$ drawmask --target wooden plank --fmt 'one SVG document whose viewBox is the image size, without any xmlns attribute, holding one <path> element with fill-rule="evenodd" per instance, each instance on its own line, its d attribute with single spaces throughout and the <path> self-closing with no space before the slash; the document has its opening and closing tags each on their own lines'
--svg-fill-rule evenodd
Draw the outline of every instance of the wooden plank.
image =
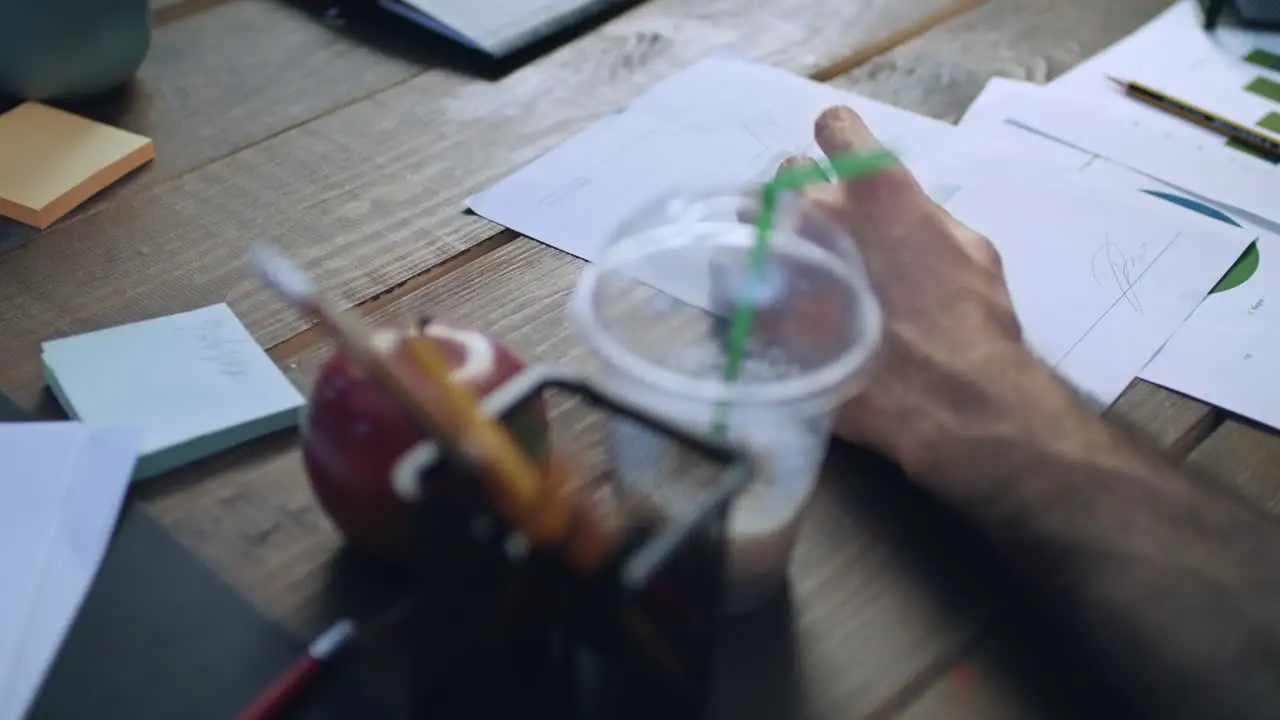
<svg viewBox="0 0 1280 720">
<path fill-rule="evenodd" d="M 107 101 L 77 108 L 104 120 L 155 139 L 157 160 L 126 185 L 130 193 L 152 186 L 412 77 L 423 68 L 401 54 L 403 41 L 389 36 L 380 44 L 357 42 L 297 8 L 270 0 L 232 0 L 203 7 L 191 16 L 155 29 L 148 54 L 130 91 Z M 190 0 L 164 9 L 172 11 L 192 5 Z"/>
<path fill-rule="evenodd" d="M 1190 397 L 1141 380 L 1135 380 L 1119 399 L 1107 410 L 1107 417 L 1150 440 L 1173 456 L 1183 458 L 1210 433 L 1218 419 L 1219 413 L 1214 407 Z"/>
<path fill-rule="evenodd" d="M 992 75 L 1044 83 L 1120 38 L 1171 4 L 1171 0 L 1134 0 L 1123 3 L 1109 3 L 1098 0 L 1064 3 L 1047 0 L 994 0 L 832 81 L 833 85 L 854 88 L 862 94 L 948 120 L 958 119 Z"/>
<path fill-rule="evenodd" d="M 0 386 L 27 400 L 39 386 L 38 342 L 45 338 L 134 320 L 227 300 L 263 345 L 274 345 L 306 325 L 248 277 L 239 260 L 256 239 L 272 239 L 313 266 L 351 302 L 359 302 L 424 271 L 495 232 L 491 223 L 459 212 L 465 197 L 542 153 L 594 119 L 618 107 L 654 81 L 724 44 L 801 72 L 811 70 L 944 4 L 945 0 L 870 0 L 855 7 L 842 0 L 654 0 L 493 84 L 442 68 L 159 186 L 121 198 L 0 257 L 0 332 L 17 361 L 0 368 Z M 264 0 L 240 0 L 191 19 L 197 22 Z"/>
<path fill-rule="evenodd" d="M 1235 493 L 1256 507 L 1280 520 L 1280 435 L 1275 430 L 1246 421 L 1234 418 L 1226 421 L 1190 453 L 1186 462 L 1198 475 Z"/>
<path fill-rule="evenodd" d="M 1063 640 L 1037 618 L 1021 617 L 1014 619 L 1005 617 L 992 624 L 964 659 L 945 669 L 938 681 L 929 686 L 914 702 L 892 715 L 903 720 L 1018 720 L 1026 718 L 1045 720 L 1090 717 L 1120 717 L 1119 708 L 1114 699 L 1082 663 L 1063 654 Z"/>
<path fill-rule="evenodd" d="M 746 618 L 726 629 L 718 674 L 716 718 L 841 718 L 876 716 L 893 703 L 903 687 L 966 644 L 992 611 L 991 572 L 983 557 L 945 514 L 929 503 L 890 467 L 839 447 L 828 461 L 824 480 L 814 500 L 793 565 L 789 612 L 775 610 Z"/>
<path fill-rule="evenodd" d="M 377 46 L 344 36 L 297 9 L 273 0 L 189 0 L 156 8 L 156 26 L 148 54 L 132 85 L 92 100 L 58 103 L 67 109 L 153 138 L 157 149 L 155 161 L 93 197 L 45 234 L 6 220 L 0 220 L 0 252 L 35 241 L 57 243 L 51 236 L 83 238 L 72 242 L 95 242 L 102 233 L 102 225 L 71 229 L 112 203 L 135 197 L 128 213 L 145 215 L 154 200 L 136 197 L 163 182 L 416 75 L 422 68 L 403 53 L 404 39 L 391 38 Z M 100 258 L 55 253 L 35 260 L 42 267 L 56 266 L 71 270 L 67 263 L 98 264 Z M 95 267 L 78 267 L 79 272 L 97 272 Z"/>
</svg>

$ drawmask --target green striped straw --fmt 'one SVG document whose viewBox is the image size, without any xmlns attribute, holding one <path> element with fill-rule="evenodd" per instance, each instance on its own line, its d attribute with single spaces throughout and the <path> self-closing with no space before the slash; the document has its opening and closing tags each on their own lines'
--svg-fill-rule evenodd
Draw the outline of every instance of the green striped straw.
<svg viewBox="0 0 1280 720">
<path fill-rule="evenodd" d="M 830 181 L 826 169 L 816 165 L 780 170 L 773 180 L 762 185 L 760 205 L 756 226 L 756 239 L 749 261 L 750 282 L 757 284 L 762 281 L 765 261 L 767 257 L 779 195 L 784 191 L 794 191 L 811 184 Z M 722 379 L 730 385 L 739 379 L 744 351 L 754 323 L 755 308 L 750 294 L 738 305 L 731 319 L 729 343 Z M 897 164 L 897 158 L 891 152 L 881 149 L 873 152 L 838 156 L 830 160 L 831 168 L 838 181 L 852 180 L 878 172 Z M 728 405 L 720 404 L 712 430 L 717 437 L 723 438 L 727 430 Z"/>
</svg>

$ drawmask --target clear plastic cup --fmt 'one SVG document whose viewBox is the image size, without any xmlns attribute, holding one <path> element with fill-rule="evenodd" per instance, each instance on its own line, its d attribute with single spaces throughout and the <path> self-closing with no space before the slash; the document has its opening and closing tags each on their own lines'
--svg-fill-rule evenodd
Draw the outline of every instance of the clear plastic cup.
<svg viewBox="0 0 1280 720">
<path fill-rule="evenodd" d="M 801 516 L 816 482 L 826 452 L 833 412 L 858 390 L 879 343 L 883 317 L 854 242 L 834 224 L 791 196 L 780 198 L 766 255 L 759 266 L 753 264 L 760 189 L 746 188 L 665 197 L 628 220 L 595 263 L 584 270 L 570 304 L 571 321 L 588 349 L 591 376 L 598 382 L 660 415 L 741 443 L 753 450 L 758 464 L 756 476 L 731 509 L 727 612 L 753 608 L 784 585 Z M 622 485 L 663 497 L 663 505 L 678 505 L 693 491 L 663 469 L 666 459 L 662 445 L 642 427 L 619 420 L 608 429 L 615 474 Z M 734 312 L 745 302 L 754 309 L 752 327 L 735 382 L 725 378 Z"/>
</svg>

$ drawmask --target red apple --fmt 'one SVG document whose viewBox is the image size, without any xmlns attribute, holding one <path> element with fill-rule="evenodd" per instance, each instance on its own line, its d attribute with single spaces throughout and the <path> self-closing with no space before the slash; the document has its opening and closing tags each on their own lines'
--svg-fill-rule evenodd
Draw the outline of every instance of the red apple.
<svg viewBox="0 0 1280 720">
<path fill-rule="evenodd" d="M 412 543 L 412 506 L 398 496 L 391 484 L 391 472 L 401 455 L 424 439 L 424 435 L 380 389 L 372 384 L 343 352 L 338 352 L 324 366 L 315 384 L 304 424 L 302 442 L 304 463 L 318 501 L 352 546 L 394 563 L 407 561 Z M 472 388 L 481 397 L 524 369 L 524 364 L 512 351 L 483 333 L 424 318 L 417 325 L 377 330 L 381 337 L 394 342 L 402 333 L 421 332 L 437 340 L 454 367 L 453 379 Z M 508 427 L 526 451 L 541 462 L 547 453 L 547 424 L 544 404 L 539 400 L 520 407 L 507 418 Z M 428 478 L 427 482 L 440 482 L 444 478 Z"/>
</svg>

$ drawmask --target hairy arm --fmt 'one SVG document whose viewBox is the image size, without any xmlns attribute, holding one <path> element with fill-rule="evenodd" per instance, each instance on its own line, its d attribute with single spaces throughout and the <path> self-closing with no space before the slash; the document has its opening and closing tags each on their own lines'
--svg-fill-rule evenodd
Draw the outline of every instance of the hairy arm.
<svg viewBox="0 0 1280 720">
<path fill-rule="evenodd" d="M 911 477 L 972 521 L 1077 645 L 1102 677 L 1142 715 L 1164 718 L 1280 717 L 1280 526 L 1208 485 L 1194 481 L 1157 452 L 1143 448 L 1106 422 L 1025 347 L 995 246 L 929 200 L 909 172 L 902 168 L 843 184 L 806 190 L 806 199 L 838 221 L 857 242 L 886 315 L 878 365 L 864 389 L 842 409 L 836 421 L 837 434 L 880 451 L 897 461 Z M 877 148 L 878 142 L 858 116 L 847 108 L 830 108 L 817 119 L 814 137 L 829 156 Z"/>
<path fill-rule="evenodd" d="M 979 377 L 938 379 L 968 385 L 966 396 L 978 400 L 952 418 L 929 423 L 931 437 L 915 439 L 916 451 L 903 458 L 909 472 L 974 523 L 1117 692 L 1145 715 L 1168 718 L 1280 717 L 1280 528 L 1250 507 L 1189 476 L 1155 452 L 1147 450 L 1101 419 L 1046 367 L 1018 348 L 1010 348 L 997 376 L 981 386 Z"/>
</svg>

